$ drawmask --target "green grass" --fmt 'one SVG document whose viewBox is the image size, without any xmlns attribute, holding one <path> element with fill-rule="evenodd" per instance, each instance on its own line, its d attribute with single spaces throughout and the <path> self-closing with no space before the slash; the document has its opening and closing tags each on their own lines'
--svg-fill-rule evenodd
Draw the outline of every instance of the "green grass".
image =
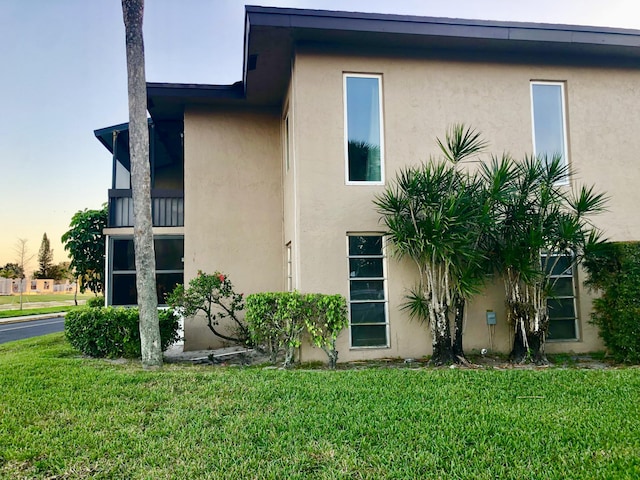
<svg viewBox="0 0 640 480">
<path fill-rule="evenodd" d="M 74 299 L 74 294 L 39 294 L 29 295 L 25 294 L 22 296 L 23 304 L 38 302 L 47 302 L 66 301 Z M 20 295 L 7 295 L 5 296 L 0 296 L 0 305 L 20 305 Z M 90 293 L 83 294 L 78 294 L 77 299 L 86 299 L 90 298 L 94 295 Z"/>
<path fill-rule="evenodd" d="M 135 361 L 121 364 L 80 358 L 58 334 L 0 345 L 0 478 L 41 478 L 218 479 L 270 478 L 545 479 L 640 479 L 640 368 L 597 370 L 559 369 L 527 370 L 467 370 L 394 368 L 341 370 L 279 370 L 168 365 L 161 371 L 143 371 Z"/>
<path fill-rule="evenodd" d="M 38 315 L 43 314 L 54 313 L 67 312 L 76 308 L 79 308 L 74 305 L 70 305 L 66 306 L 61 306 L 49 307 L 37 308 L 23 309 L 22 311 L 14 309 L 12 310 L 4 310 L 0 311 L 0 319 L 13 317 L 24 316 Z"/>
</svg>

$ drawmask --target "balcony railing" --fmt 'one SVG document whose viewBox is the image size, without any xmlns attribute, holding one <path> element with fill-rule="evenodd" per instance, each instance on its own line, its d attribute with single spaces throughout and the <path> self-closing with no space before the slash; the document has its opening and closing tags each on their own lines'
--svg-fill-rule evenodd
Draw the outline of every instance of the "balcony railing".
<svg viewBox="0 0 640 480">
<path fill-rule="evenodd" d="M 184 192 L 180 190 L 152 189 L 151 193 L 152 201 L 152 216 L 153 226 L 158 227 L 175 227 L 184 226 Z M 108 227 L 129 227 L 133 226 L 133 210 L 132 191 L 129 189 L 109 189 L 109 212 Z"/>
</svg>

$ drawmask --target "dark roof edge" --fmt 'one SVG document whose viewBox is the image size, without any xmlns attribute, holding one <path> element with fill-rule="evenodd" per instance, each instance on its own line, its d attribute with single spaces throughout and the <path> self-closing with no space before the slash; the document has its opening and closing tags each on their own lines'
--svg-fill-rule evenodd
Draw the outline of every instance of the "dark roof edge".
<svg viewBox="0 0 640 480">
<path fill-rule="evenodd" d="M 294 18 L 307 19 L 304 23 L 304 27 L 329 28 L 332 21 L 357 20 L 422 24 L 449 25 L 459 27 L 488 27 L 510 29 L 543 30 L 585 33 L 640 36 L 640 30 L 623 28 L 544 23 L 468 19 L 444 17 L 436 17 L 379 13 L 368 13 L 322 10 L 270 7 L 246 5 L 246 16 L 253 14 L 254 18 L 252 23 L 256 25 L 290 27 L 297 26 Z M 314 23 L 307 20 L 312 17 L 318 18 Z M 275 18 L 280 18 L 279 22 L 274 22 Z"/>
<path fill-rule="evenodd" d="M 97 138 L 98 137 L 105 134 L 114 132 L 115 131 L 119 132 L 121 131 L 128 130 L 129 122 L 119 124 L 115 125 L 94 130 L 94 134 Z"/>
<path fill-rule="evenodd" d="M 147 82 L 147 97 L 174 97 L 187 99 L 190 98 L 201 98 L 240 99 L 244 98 L 244 87 L 241 81 L 230 85 L 191 84 L 169 83 L 159 83 Z"/>
<path fill-rule="evenodd" d="M 119 124 L 94 130 L 94 134 L 97 139 L 102 143 L 109 152 L 113 153 L 112 144 L 107 142 L 106 137 L 107 135 L 111 136 L 114 132 L 118 132 L 118 133 L 129 130 L 129 122 Z M 147 118 L 148 123 L 149 125 L 153 124 L 152 118 Z"/>
<path fill-rule="evenodd" d="M 94 130 L 94 135 L 100 142 L 109 152 L 113 153 L 112 145 L 106 141 L 105 136 L 114 134 L 112 132 L 120 132 L 128 130 L 129 126 L 128 122 L 115 125 Z"/>
</svg>

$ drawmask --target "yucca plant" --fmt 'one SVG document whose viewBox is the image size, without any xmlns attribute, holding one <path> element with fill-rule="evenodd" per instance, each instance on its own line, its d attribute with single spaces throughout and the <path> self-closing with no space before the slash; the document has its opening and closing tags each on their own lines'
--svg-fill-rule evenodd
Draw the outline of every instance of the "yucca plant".
<svg viewBox="0 0 640 480">
<path fill-rule="evenodd" d="M 427 322 L 432 334 L 432 364 L 445 364 L 461 360 L 464 354 L 462 348 L 462 322 L 465 300 L 479 289 L 484 273 L 485 254 L 480 245 L 488 216 L 486 207 L 487 199 L 477 176 L 464 171 L 459 163 L 477 154 L 487 145 L 478 132 L 463 125 L 454 125 L 447 134 L 444 142 L 437 140 L 443 155 L 417 166 L 409 166 L 401 169 L 382 194 L 376 197 L 375 202 L 394 252 L 400 258 L 407 257 L 416 264 L 418 280 L 414 288 L 408 292 L 404 306 L 412 317 Z M 456 331 L 452 342 L 449 315 L 456 311 Z"/>
<path fill-rule="evenodd" d="M 601 212 L 605 203 L 604 195 L 594 192 L 593 188 L 582 187 L 578 192 L 571 193 L 566 185 L 569 171 L 560 156 L 544 157 L 527 156 L 522 162 L 512 162 L 506 179 L 495 163 L 482 167 L 482 175 L 486 184 L 507 183 L 494 207 L 496 222 L 491 230 L 492 243 L 490 257 L 493 261 L 495 270 L 504 279 L 508 320 L 514 330 L 514 341 L 510 357 L 515 362 L 547 363 L 544 346 L 549 324 L 547 301 L 558 278 L 551 275 L 562 257 L 571 269 L 580 261 L 585 251 L 601 241 L 599 232 L 589 220 L 589 216 Z"/>
</svg>

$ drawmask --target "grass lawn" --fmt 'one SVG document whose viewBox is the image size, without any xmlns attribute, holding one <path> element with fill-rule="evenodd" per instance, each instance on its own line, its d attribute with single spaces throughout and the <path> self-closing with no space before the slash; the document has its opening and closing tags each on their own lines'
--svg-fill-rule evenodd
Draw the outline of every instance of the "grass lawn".
<svg viewBox="0 0 640 480">
<path fill-rule="evenodd" d="M 74 294 L 37 294 L 31 295 L 23 294 L 23 304 L 38 302 L 51 302 L 73 300 L 74 298 Z M 4 295 L 0 297 L 0 305 L 20 305 L 20 295 Z M 85 300 L 94 296 L 92 293 L 79 294 L 77 295 L 78 300 L 85 299 Z"/>
<path fill-rule="evenodd" d="M 368 369 L 335 371 L 168 365 L 162 371 L 143 371 L 136 362 L 118 363 L 80 358 L 58 334 L 0 345 L 0 478 L 244 479 L 255 478 L 559 479 L 640 479 L 640 368 L 597 370 L 558 369 L 530 370 Z"/>
</svg>

